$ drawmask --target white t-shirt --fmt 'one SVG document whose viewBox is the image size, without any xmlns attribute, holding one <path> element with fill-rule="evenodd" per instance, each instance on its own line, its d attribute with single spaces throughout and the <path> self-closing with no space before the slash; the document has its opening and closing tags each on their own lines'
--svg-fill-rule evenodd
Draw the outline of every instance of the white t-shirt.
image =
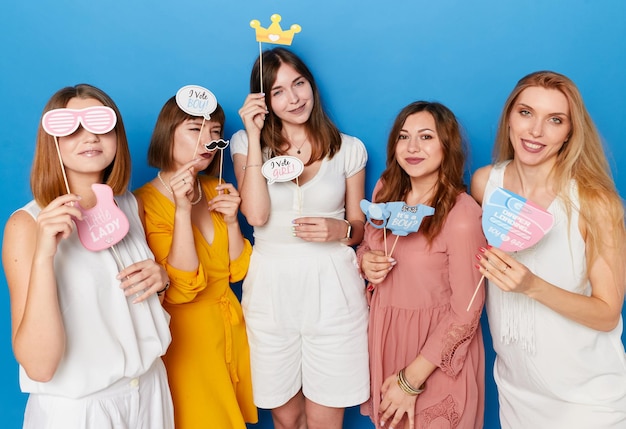
<svg viewBox="0 0 626 429">
<path fill-rule="evenodd" d="M 292 181 L 286 182 L 275 182 L 268 185 L 271 203 L 270 218 L 264 226 L 254 228 L 255 246 L 266 241 L 276 244 L 281 243 L 302 243 L 301 239 L 292 236 L 292 220 L 297 217 L 308 216 L 314 216 L 343 219 L 345 215 L 345 205 L 346 179 L 361 171 L 365 167 L 367 160 L 367 154 L 364 144 L 357 137 L 341 134 L 342 142 L 340 150 L 330 159 L 324 158 L 316 176 L 303 185 L 299 186 Z M 248 147 L 247 134 L 243 129 L 234 134 L 230 142 L 231 156 L 238 154 L 247 155 Z M 264 155 L 264 161 L 267 161 L 267 155 Z"/>
</svg>

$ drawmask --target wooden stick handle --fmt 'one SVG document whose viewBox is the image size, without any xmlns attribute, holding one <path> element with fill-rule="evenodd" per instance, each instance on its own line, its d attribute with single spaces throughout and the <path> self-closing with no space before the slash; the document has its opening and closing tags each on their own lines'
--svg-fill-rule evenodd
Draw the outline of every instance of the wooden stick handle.
<svg viewBox="0 0 626 429">
<path fill-rule="evenodd" d="M 466 310 L 466 312 L 468 312 L 473 303 L 483 281 L 485 277 L 484 274 L 479 281 L 476 287 L 472 297 Z"/>
<path fill-rule="evenodd" d="M 393 245 L 390 254 L 389 252 L 389 257 L 391 257 L 391 255 L 392 255 L 398 241 L 399 237 L 400 236 L 396 236 L 396 238 Z"/>
</svg>

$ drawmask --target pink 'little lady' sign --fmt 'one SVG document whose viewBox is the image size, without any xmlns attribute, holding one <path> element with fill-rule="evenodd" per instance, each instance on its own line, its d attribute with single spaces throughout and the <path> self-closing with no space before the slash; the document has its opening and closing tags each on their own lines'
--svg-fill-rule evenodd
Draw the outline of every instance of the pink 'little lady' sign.
<svg viewBox="0 0 626 429">
<path fill-rule="evenodd" d="M 127 217 L 123 212 L 115 203 L 112 190 L 109 186 L 105 184 L 96 183 L 91 186 L 97 198 L 97 202 L 95 206 L 90 209 L 83 209 L 79 203 L 79 208 L 84 216 L 82 220 L 75 219 L 78 234 L 81 242 L 85 248 L 91 251 L 98 251 L 107 249 L 113 246 L 119 242 L 125 237 L 129 230 L 129 223 Z"/>
</svg>

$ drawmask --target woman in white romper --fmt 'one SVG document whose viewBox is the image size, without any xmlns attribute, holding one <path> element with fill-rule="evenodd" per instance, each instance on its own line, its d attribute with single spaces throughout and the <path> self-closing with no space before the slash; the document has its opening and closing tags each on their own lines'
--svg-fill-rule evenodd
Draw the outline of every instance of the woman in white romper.
<svg viewBox="0 0 626 429">
<path fill-rule="evenodd" d="M 626 428 L 626 357 L 621 337 L 625 279 L 625 239 L 623 206 L 612 179 L 599 136 L 574 83 L 565 76 L 552 72 L 535 72 L 521 79 L 509 97 L 504 107 L 496 140 L 495 152 L 496 164 L 478 169 L 472 180 L 472 194 L 482 204 L 498 186 L 522 196 L 549 211 L 554 217 L 554 226 L 534 247 L 509 255 L 495 248 L 483 249 L 478 253 L 480 271 L 488 280 L 487 311 L 496 357 L 494 373 L 499 395 L 501 424 L 503 428 Z"/>
<path fill-rule="evenodd" d="M 173 429 L 173 410 L 165 369 L 161 359 L 170 342 L 169 318 L 162 308 L 157 293 L 164 290 L 168 282 L 167 274 L 154 260 L 146 242 L 136 200 L 127 189 L 130 176 L 130 158 L 124 127 L 117 108 L 107 95 L 93 86 L 82 84 L 61 89 L 47 103 L 44 113 L 58 108 L 68 118 L 72 108 L 83 115 L 81 121 L 97 106 L 112 108 L 118 118 L 115 126 L 102 133 L 88 131 L 74 115 L 76 129 L 72 134 L 58 138 L 59 152 L 64 165 L 62 170 L 55 149 L 55 139 L 39 128 L 31 179 L 34 200 L 13 214 L 6 225 L 3 244 L 3 264 L 10 291 L 13 349 L 19 365 L 21 390 L 29 394 L 23 427 L 30 429 L 138 429 Z M 74 221 L 83 217 L 76 203 L 87 209 L 96 205 L 96 196 L 91 186 L 95 183 L 106 183 L 113 189 L 116 204 L 129 220 L 129 233 L 116 245 L 117 259 L 109 250 L 91 251 L 81 244 Z M 63 170 L 71 192 L 67 194 Z M 127 267 L 119 272 L 119 263 Z"/>
<path fill-rule="evenodd" d="M 283 47 L 263 52 L 263 87 L 267 93 L 261 94 L 259 60 L 252 69 L 251 91 L 239 113 L 246 128 L 233 136 L 231 144 L 234 166 L 242 200 L 241 209 L 249 224 L 254 226 L 254 249 L 248 273 L 243 285 L 242 304 L 250 341 L 254 399 L 258 407 L 271 409 L 275 428 L 340 429 L 345 408 L 363 403 L 369 396 L 367 337 L 368 312 L 364 284 L 359 275 L 354 250 L 349 246 L 361 242 L 365 218 L 358 205 L 364 194 L 364 172 L 367 156 L 364 146 L 357 138 L 341 134 L 324 113 L 314 79 L 307 67 L 296 55 Z M 278 154 L 298 157 L 306 166 L 297 181 L 268 183 L 261 171 L 262 162 Z"/>
</svg>

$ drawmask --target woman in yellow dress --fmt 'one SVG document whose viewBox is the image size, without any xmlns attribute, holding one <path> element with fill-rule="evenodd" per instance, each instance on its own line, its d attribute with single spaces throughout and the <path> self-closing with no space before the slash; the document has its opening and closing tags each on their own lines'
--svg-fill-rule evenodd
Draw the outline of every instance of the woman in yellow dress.
<svg viewBox="0 0 626 429">
<path fill-rule="evenodd" d="M 219 145 L 225 119 L 224 113 L 219 104 L 209 120 L 187 114 L 178 107 L 173 96 L 163 107 L 157 120 L 148 152 L 148 164 L 161 170 L 154 179 L 135 191 L 143 212 L 147 240 L 158 262 L 164 266 L 171 280 L 171 286 L 164 293 L 164 306 L 171 316 L 172 342 L 164 358 L 174 403 L 176 429 L 203 428 L 245 428 L 245 422 L 257 422 L 257 410 L 253 403 L 247 335 L 240 304 L 229 283 L 242 280 L 247 272 L 252 245 L 242 235 L 237 218 L 240 201 L 239 194 L 232 184 L 219 182 L 211 173 L 215 173 L 220 163 Z M 204 146 L 211 141 L 215 147 L 211 151 Z"/>
</svg>

